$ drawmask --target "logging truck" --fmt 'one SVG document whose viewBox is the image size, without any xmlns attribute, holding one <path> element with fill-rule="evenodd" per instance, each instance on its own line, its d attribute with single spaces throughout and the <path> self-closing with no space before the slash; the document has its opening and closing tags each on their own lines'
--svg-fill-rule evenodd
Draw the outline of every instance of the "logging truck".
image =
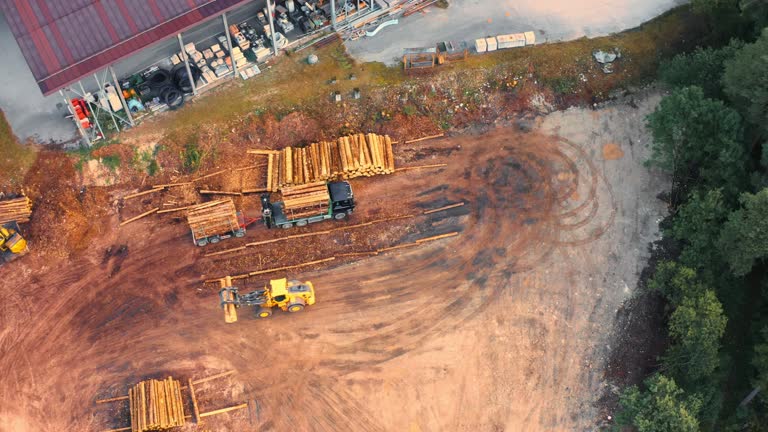
<svg viewBox="0 0 768 432">
<path fill-rule="evenodd" d="M 261 195 L 262 213 L 262 218 L 267 228 L 278 227 L 286 229 L 295 226 L 305 226 L 309 224 L 329 219 L 342 220 L 352 213 L 355 207 L 354 198 L 350 184 L 344 181 L 335 182 L 316 182 L 298 186 L 281 188 L 282 201 L 271 202 L 269 193 Z"/>
</svg>

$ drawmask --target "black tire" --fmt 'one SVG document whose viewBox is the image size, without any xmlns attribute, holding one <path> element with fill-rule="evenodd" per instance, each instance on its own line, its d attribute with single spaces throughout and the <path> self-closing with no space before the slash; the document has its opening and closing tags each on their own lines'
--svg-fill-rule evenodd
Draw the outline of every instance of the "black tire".
<svg viewBox="0 0 768 432">
<path fill-rule="evenodd" d="M 151 74 L 147 79 L 146 83 L 151 87 L 158 88 L 162 87 L 171 83 L 171 74 L 168 70 L 160 69 Z"/>
<path fill-rule="evenodd" d="M 213 236 L 209 238 L 210 243 L 212 244 L 216 244 L 221 240 L 219 236 Z"/>
<path fill-rule="evenodd" d="M 280 225 L 281 228 L 285 229 L 289 229 L 293 227 L 293 224 L 291 223 L 288 223 Z"/>
<path fill-rule="evenodd" d="M 270 308 L 265 308 L 261 307 L 263 308 L 258 308 L 255 312 L 257 317 L 260 318 L 267 318 L 271 316 L 272 314 L 272 309 Z"/>
<path fill-rule="evenodd" d="M 174 110 L 179 108 L 183 105 L 184 101 L 184 97 L 183 93 L 179 90 L 174 88 L 170 88 L 165 92 L 165 96 L 161 100 L 168 105 L 169 109 Z"/>
<path fill-rule="evenodd" d="M 202 247 L 206 246 L 208 244 L 208 240 L 206 239 L 201 239 L 197 241 L 197 246 Z"/>
<path fill-rule="evenodd" d="M 308 225 L 308 221 L 306 220 L 299 220 L 301 221 L 297 221 L 296 224 L 297 227 L 302 227 Z"/>
<path fill-rule="evenodd" d="M 245 236 L 245 230 L 243 229 L 241 229 L 234 232 L 234 236 L 238 238 L 241 238 Z"/>
<path fill-rule="evenodd" d="M 305 306 L 303 303 L 292 303 L 288 305 L 287 310 L 290 313 L 295 313 L 303 311 L 303 310 Z"/>
<path fill-rule="evenodd" d="M 335 220 L 342 220 L 346 218 L 347 214 L 345 212 L 341 212 L 339 213 L 335 213 L 333 216 Z"/>
<path fill-rule="evenodd" d="M 177 65 L 172 74 L 173 76 L 173 81 L 176 86 L 185 93 L 190 93 L 193 91 L 191 82 L 190 81 L 184 64 Z M 201 70 L 195 65 L 190 64 L 190 70 L 193 78 L 196 83 L 202 74 Z"/>
</svg>

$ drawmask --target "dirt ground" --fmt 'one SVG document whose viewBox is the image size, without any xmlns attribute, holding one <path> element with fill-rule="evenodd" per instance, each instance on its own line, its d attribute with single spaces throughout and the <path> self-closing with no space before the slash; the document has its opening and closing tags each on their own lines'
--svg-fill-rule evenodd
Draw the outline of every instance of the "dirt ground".
<svg viewBox="0 0 768 432">
<path fill-rule="evenodd" d="M 234 368 L 237 374 L 202 386 L 198 393 L 203 412 L 247 401 L 249 409 L 207 418 L 201 426 L 188 425 L 184 430 L 219 431 L 593 431 L 599 412 L 596 402 L 606 386 L 603 372 L 617 308 L 632 294 L 665 205 L 654 197 L 668 185 L 664 177 L 641 166 L 647 155 L 643 118 L 660 100 L 653 93 L 597 109 L 572 109 L 496 128 L 407 145 L 398 144 L 395 150 L 400 166 L 445 163 L 447 167 L 352 181 L 359 209 L 345 224 L 354 224 L 394 214 L 409 214 L 463 200 L 465 206 L 393 223 L 362 244 L 353 229 L 286 246 L 265 246 L 211 259 L 192 245 L 184 224 L 155 218 L 117 228 L 119 216 L 114 209 L 93 222 L 94 226 L 111 226 L 81 254 L 69 259 L 32 254 L 1 269 L 0 358 L 0 431 L 101 431 L 128 425 L 126 402 L 96 406 L 93 400 L 126 394 L 128 385 L 149 377 L 199 378 Z M 238 323 L 225 325 L 214 286 L 202 284 L 202 279 L 283 265 L 300 248 L 310 260 L 368 248 L 380 248 L 457 230 L 458 236 L 370 257 L 345 258 L 287 276 L 314 281 L 319 302 L 297 316 L 279 312 L 261 321 L 242 308 Z M 235 247 L 249 241 L 286 235 L 255 226 L 244 239 L 230 239 L 218 246 Z M 246 292 L 283 273 L 238 282 Z"/>
</svg>

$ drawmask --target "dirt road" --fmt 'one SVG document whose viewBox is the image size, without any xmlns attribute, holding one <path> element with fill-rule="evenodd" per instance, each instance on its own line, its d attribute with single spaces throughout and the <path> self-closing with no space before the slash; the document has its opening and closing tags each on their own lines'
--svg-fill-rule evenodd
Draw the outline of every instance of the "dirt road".
<svg viewBox="0 0 768 432">
<path fill-rule="evenodd" d="M 653 197 L 665 186 L 663 176 L 651 175 L 642 165 L 646 152 L 641 118 L 659 101 L 654 95 L 632 106 L 620 105 L 595 111 L 571 110 L 540 118 L 531 132 L 508 128 L 396 147 L 400 166 L 447 162 L 445 169 L 409 171 L 375 179 L 353 180 L 360 209 L 348 223 L 368 221 L 388 211 L 428 209 L 463 200 L 467 205 L 396 224 L 369 243 L 373 246 L 389 245 L 450 231 L 461 231 L 457 237 L 367 258 L 339 260 L 330 265 L 291 276 L 314 281 L 319 302 L 300 315 L 275 314 L 268 320 L 256 320 L 242 309 L 239 323 L 225 325 L 214 287 L 200 283 L 202 278 L 246 271 L 258 261 L 279 266 L 281 254 L 268 248 L 213 261 L 192 245 L 182 225 L 135 223 L 113 231 L 83 256 L 68 262 L 43 259 L 33 255 L 0 270 L 2 289 L 0 368 L 6 374 L 0 385 L 0 431 L 98 431 L 127 426 L 127 404 L 94 405 L 94 399 L 125 394 L 127 386 L 141 379 L 166 375 L 197 378 L 234 368 L 238 374 L 202 387 L 199 398 L 204 411 L 248 400 L 249 409 L 206 419 L 203 430 L 222 431 L 470 431 L 557 431 L 592 430 L 602 380 L 601 365 L 615 311 L 634 286 L 664 206 Z M 343 252 L 358 240 L 354 234 L 334 234 L 307 244 L 317 258 Z M 239 285 L 246 291 L 266 282 L 266 277 Z M 257 227 L 245 240 L 265 234 Z"/>
</svg>

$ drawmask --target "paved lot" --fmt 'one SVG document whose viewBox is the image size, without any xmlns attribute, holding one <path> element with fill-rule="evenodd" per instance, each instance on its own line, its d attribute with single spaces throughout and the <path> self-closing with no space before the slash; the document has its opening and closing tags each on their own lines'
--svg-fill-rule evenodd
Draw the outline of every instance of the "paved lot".
<svg viewBox="0 0 768 432">
<path fill-rule="evenodd" d="M 398 25 L 386 28 L 373 38 L 364 38 L 347 43 L 350 54 L 364 61 L 379 61 L 391 64 L 396 63 L 402 54 L 403 48 L 412 47 L 432 46 L 438 41 L 474 41 L 476 38 L 534 30 L 539 42 L 570 40 L 584 36 L 591 37 L 601 36 L 637 26 L 676 6 L 688 2 L 684 0 L 542 0 L 526 2 L 511 0 L 451 0 L 449 9 L 427 8 L 424 13 L 401 19 Z"/>
</svg>

